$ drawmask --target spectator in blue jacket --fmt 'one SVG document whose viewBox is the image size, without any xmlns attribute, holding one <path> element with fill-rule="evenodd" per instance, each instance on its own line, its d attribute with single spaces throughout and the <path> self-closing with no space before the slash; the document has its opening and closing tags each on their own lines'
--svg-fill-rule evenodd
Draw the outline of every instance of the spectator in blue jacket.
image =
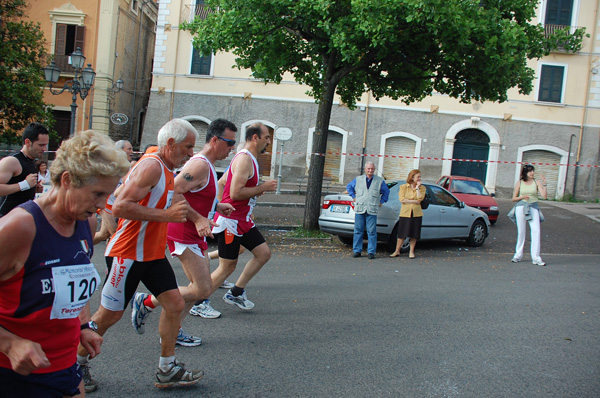
<svg viewBox="0 0 600 398">
<path fill-rule="evenodd" d="M 355 221 L 353 243 L 353 257 L 360 257 L 363 246 L 363 238 L 365 225 L 367 229 L 368 243 L 367 251 L 369 259 L 374 259 L 377 245 L 377 232 L 376 228 L 378 211 L 382 204 L 388 201 L 389 193 L 389 189 L 383 178 L 375 175 L 375 166 L 373 162 L 367 162 L 365 166 L 365 175 L 358 176 L 348 184 L 346 188 L 349 194 L 354 200 Z"/>
</svg>

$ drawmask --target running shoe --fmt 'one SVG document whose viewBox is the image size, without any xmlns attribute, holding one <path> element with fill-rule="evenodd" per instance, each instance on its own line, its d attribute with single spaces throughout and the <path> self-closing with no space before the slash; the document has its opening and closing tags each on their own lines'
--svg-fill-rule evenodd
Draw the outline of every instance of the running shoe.
<svg viewBox="0 0 600 398">
<path fill-rule="evenodd" d="M 219 286 L 219 288 L 226 289 L 232 289 L 235 285 L 235 284 L 226 280 Z"/>
<path fill-rule="evenodd" d="M 186 369 L 184 364 L 175 360 L 170 370 L 164 373 L 161 369 L 157 369 L 155 386 L 159 388 L 165 388 L 179 386 L 184 386 L 196 384 L 204 375 L 203 371 L 195 370 L 190 371 Z"/>
<path fill-rule="evenodd" d="M 98 383 L 92 378 L 90 373 L 89 364 L 83 365 L 79 365 L 84 384 L 84 388 L 86 393 L 89 393 L 97 390 L 98 388 Z"/>
<path fill-rule="evenodd" d="M 521 259 L 516 257 L 513 257 L 511 260 L 512 263 L 517 263 L 521 261 Z"/>
<path fill-rule="evenodd" d="M 544 266 L 547 264 L 540 259 L 539 260 L 533 261 L 533 265 Z"/>
<path fill-rule="evenodd" d="M 254 303 L 249 300 L 246 295 L 245 291 L 239 296 L 233 296 L 231 290 L 227 290 L 229 291 L 222 297 L 224 301 L 229 304 L 235 305 L 239 308 L 245 310 L 250 310 L 254 307 Z"/>
<path fill-rule="evenodd" d="M 148 317 L 153 310 L 144 305 L 144 301 L 149 295 L 144 293 L 136 292 L 132 301 L 132 313 L 131 315 L 132 325 L 135 331 L 139 334 L 144 334 L 145 330 L 145 323 Z"/>
<path fill-rule="evenodd" d="M 202 344 L 202 339 L 199 337 L 193 336 L 187 333 L 181 328 L 180 327 L 178 334 L 176 342 L 176 344 L 183 346 L 190 347 L 198 346 Z"/>
<path fill-rule="evenodd" d="M 212 319 L 219 318 L 222 314 L 211 306 L 209 298 L 201 303 L 193 306 L 190 310 L 190 314 L 195 316 L 199 316 L 203 318 Z"/>
</svg>

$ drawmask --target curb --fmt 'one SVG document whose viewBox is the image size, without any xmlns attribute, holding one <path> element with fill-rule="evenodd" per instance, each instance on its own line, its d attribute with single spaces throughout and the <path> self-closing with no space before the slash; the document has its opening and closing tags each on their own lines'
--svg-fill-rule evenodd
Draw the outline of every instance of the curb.
<svg viewBox="0 0 600 398">
<path fill-rule="evenodd" d="M 292 231 L 300 227 L 300 225 L 282 225 L 262 224 L 256 224 L 256 225 L 259 229 L 259 230 L 280 231 Z"/>
<path fill-rule="evenodd" d="M 302 208 L 306 207 L 304 203 L 295 203 L 275 202 L 258 202 L 257 201 L 256 206 L 267 207 L 287 207 Z"/>
</svg>

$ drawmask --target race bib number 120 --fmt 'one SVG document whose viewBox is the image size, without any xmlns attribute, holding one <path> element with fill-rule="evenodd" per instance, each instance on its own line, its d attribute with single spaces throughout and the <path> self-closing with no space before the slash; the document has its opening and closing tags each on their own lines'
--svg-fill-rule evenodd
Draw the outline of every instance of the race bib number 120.
<svg viewBox="0 0 600 398">
<path fill-rule="evenodd" d="M 100 284 L 100 278 L 93 264 L 86 264 L 82 265 L 74 265 L 52 268 L 55 294 L 50 319 L 67 319 L 77 317 L 92 295 L 98 288 Z"/>
</svg>

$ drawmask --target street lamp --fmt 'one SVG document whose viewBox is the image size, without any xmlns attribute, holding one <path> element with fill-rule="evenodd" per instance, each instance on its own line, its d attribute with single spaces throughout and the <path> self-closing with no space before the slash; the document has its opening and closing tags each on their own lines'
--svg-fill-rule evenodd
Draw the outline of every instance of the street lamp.
<svg viewBox="0 0 600 398">
<path fill-rule="evenodd" d="M 85 58 L 79 47 L 71 55 L 71 64 L 75 71 L 74 78 L 66 82 L 60 91 L 52 91 L 52 85 L 58 81 L 61 72 L 53 60 L 49 66 L 44 68 L 45 80 L 51 84 L 49 85 L 51 94 L 58 95 L 68 90 L 72 95 L 70 133 L 70 137 L 74 136 L 76 122 L 77 98 L 78 93 L 83 101 L 86 98 L 90 89 L 94 83 L 96 72 L 91 68 L 91 64 L 84 68 Z"/>
</svg>

